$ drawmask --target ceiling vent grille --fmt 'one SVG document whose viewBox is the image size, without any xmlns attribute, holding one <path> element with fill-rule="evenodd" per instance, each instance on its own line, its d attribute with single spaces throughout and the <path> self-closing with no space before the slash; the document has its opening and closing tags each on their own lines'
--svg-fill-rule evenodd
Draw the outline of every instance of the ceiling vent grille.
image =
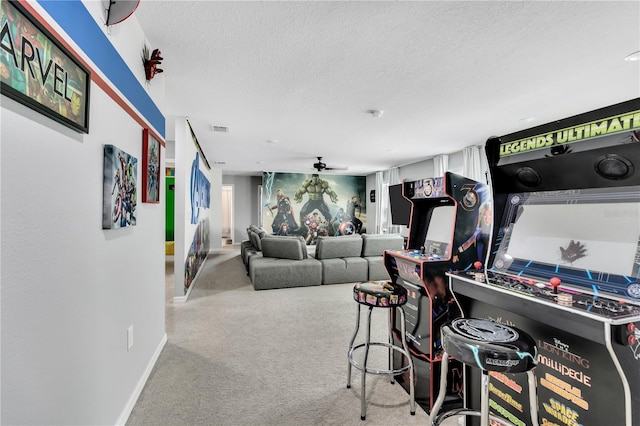
<svg viewBox="0 0 640 426">
<path fill-rule="evenodd" d="M 225 126 L 219 126 L 215 125 L 211 127 L 213 127 L 213 131 L 216 132 L 220 132 L 227 133 L 229 132 L 229 128 Z"/>
</svg>

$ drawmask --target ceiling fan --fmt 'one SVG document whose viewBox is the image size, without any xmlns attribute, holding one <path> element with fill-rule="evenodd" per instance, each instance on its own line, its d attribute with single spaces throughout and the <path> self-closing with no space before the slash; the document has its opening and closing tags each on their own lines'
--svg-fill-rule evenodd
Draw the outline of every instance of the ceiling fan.
<svg viewBox="0 0 640 426">
<path fill-rule="evenodd" d="M 317 157 L 318 161 L 312 165 L 319 172 L 323 171 L 324 170 L 346 170 L 349 168 L 345 167 L 327 167 L 326 163 L 322 162 L 322 157 Z"/>
</svg>

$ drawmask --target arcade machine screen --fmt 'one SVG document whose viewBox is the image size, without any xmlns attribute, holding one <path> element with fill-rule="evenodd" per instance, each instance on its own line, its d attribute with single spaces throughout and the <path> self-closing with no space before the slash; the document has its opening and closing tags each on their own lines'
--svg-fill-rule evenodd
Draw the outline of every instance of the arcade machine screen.
<svg viewBox="0 0 640 426">
<path fill-rule="evenodd" d="M 425 253 L 434 256 L 444 259 L 448 259 L 451 253 L 450 243 L 453 239 L 453 232 L 455 221 L 455 207 L 452 205 L 445 205 L 436 207 L 432 210 L 428 228 L 423 246 L 425 247 Z"/>
<path fill-rule="evenodd" d="M 557 277 L 561 279 L 563 288 L 574 287 L 583 293 L 596 294 L 601 292 L 615 294 L 616 299 L 625 299 L 640 302 L 639 268 L 640 256 L 640 187 L 628 187 L 553 191 L 512 194 L 508 196 L 498 241 L 496 255 L 490 272 L 521 277 L 535 277 L 538 281 Z"/>
</svg>

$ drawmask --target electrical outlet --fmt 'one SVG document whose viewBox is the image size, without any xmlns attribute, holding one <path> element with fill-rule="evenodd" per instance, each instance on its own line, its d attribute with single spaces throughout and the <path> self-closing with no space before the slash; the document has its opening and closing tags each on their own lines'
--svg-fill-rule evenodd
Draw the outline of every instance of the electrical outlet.
<svg viewBox="0 0 640 426">
<path fill-rule="evenodd" d="M 127 351 L 130 351 L 133 345 L 133 325 L 130 325 L 127 330 Z"/>
</svg>

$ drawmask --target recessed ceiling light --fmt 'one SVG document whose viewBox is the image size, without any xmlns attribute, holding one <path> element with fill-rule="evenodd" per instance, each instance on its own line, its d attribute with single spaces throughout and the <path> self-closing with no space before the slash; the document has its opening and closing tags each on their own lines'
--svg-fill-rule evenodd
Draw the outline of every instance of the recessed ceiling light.
<svg viewBox="0 0 640 426">
<path fill-rule="evenodd" d="M 367 113 L 371 115 L 372 117 L 377 118 L 382 117 L 382 116 L 384 113 L 385 112 L 381 110 L 371 109 L 366 111 L 368 112 Z"/>
<path fill-rule="evenodd" d="M 395 152 L 398 150 L 395 148 L 391 148 L 386 150 L 388 151 L 386 152 Z"/>
<path fill-rule="evenodd" d="M 534 117 L 524 117 L 519 120 L 520 122 L 529 123 L 534 121 L 537 119 Z"/>
<path fill-rule="evenodd" d="M 272 139 L 268 140 L 265 142 L 272 144 L 276 144 L 280 142 L 277 140 L 270 140 Z"/>
<path fill-rule="evenodd" d="M 640 59 L 640 51 L 635 51 L 637 52 L 632 53 L 626 57 L 625 56 L 625 61 L 639 61 Z"/>
</svg>

